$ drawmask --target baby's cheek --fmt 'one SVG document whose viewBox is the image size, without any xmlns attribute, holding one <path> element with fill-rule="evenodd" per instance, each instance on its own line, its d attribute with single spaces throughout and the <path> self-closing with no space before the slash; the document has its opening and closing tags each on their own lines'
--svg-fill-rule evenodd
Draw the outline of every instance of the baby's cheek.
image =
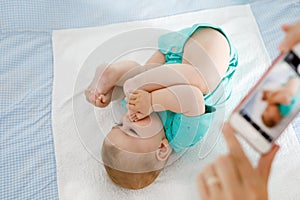
<svg viewBox="0 0 300 200">
<path fill-rule="evenodd" d="M 136 144 L 140 147 L 138 148 L 141 149 L 141 153 L 148 153 L 154 151 L 153 142 L 150 142 L 152 141 L 148 139 L 145 139 L 141 140 L 139 144 Z"/>
</svg>

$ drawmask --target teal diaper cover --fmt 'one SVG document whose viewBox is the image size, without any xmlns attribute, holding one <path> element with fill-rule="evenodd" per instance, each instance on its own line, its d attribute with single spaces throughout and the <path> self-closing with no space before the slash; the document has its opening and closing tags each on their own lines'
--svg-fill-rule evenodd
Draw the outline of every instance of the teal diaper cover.
<svg viewBox="0 0 300 200">
<path fill-rule="evenodd" d="M 290 113 L 297 102 L 298 101 L 300 100 L 300 87 L 297 91 L 297 92 L 292 98 L 290 103 L 288 104 L 278 104 L 279 111 L 281 116 L 285 117 L 286 116 Z"/>
<path fill-rule="evenodd" d="M 192 117 L 188 117 L 181 113 L 176 113 L 169 111 L 158 112 L 164 126 L 167 138 L 171 146 L 176 153 L 180 153 L 185 149 L 191 147 L 201 140 L 207 131 L 211 123 L 214 114 L 216 110 L 215 106 L 224 104 L 230 98 L 232 88 L 230 80 L 234 73 L 238 64 L 238 57 L 237 52 L 221 28 L 210 24 L 196 24 L 191 27 L 176 32 L 168 33 L 159 37 L 158 44 L 159 49 L 165 56 L 166 64 L 176 64 L 182 63 L 182 60 L 184 45 L 194 32 L 202 28 L 212 28 L 217 30 L 224 35 L 228 42 L 230 47 L 230 60 L 226 75 L 222 79 L 214 91 L 204 95 L 205 105 L 205 112 L 203 115 Z"/>
<path fill-rule="evenodd" d="M 281 116 L 285 117 L 286 116 L 290 113 L 296 102 L 296 100 L 293 96 L 290 104 L 278 104 L 279 111 Z"/>
<path fill-rule="evenodd" d="M 180 153 L 184 150 L 194 145 L 202 139 L 205 134 L 208 130 L 214 115 L 216 109 L 214 107 L 205 105 L 205 114 L 198 116 L 189 117 L 181 113 L 175 113 L 169 110 L 161 112 L 158 112 L 164 127 L 166 136 L 172 148 L 176 153 Z"/>
</svg>

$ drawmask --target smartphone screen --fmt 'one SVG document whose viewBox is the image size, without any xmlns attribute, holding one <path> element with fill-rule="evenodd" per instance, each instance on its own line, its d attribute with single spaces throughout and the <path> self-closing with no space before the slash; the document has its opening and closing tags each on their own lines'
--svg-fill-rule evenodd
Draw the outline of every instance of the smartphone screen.
<svg viewBox="0 0 300 200">
<path fill-rule="evenodd" d="M 255 128 L 264 138 L 270 142 L 277 138 L 280 134 L 297 114 L 300 108 L 300 59 L 292 50 L 286 54 L 276 63 L 270 68 L 257 87 L 250 95 L 248 99 L 242 106 L 239 111 L 239 114 Z"/>
</svg>

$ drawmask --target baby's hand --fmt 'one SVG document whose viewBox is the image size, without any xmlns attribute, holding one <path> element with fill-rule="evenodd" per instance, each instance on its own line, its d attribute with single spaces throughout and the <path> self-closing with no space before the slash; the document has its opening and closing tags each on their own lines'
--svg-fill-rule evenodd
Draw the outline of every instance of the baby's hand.
<svg viewBox="0 0 300 200">
<path fill-rule="evenodd" d="M 129 117 L 132 121 L 136 121 L 144 118 L 147 116 L 148 116 L 153 112 L 152 107 L 151 93 L 148 92 L 143 90 L 134 90 L 134 91 L 130 93 L 128 98 L 127 99 L 128 104 L 127 107 L 129 110 Z"/>
</svg>

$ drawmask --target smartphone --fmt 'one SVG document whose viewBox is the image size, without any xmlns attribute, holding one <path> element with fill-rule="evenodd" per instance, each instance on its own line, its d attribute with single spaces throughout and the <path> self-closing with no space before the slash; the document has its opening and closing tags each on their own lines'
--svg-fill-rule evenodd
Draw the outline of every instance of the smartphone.
<svg viewBox="0 0 300 200">
<path fill-rule="evenodd" d="M 274 142 L 298 113 L 300 109 L 300 44 L 287 53 L 279 55 L 255 85 L 234 110 L 229 118 L 229 122 L 234 129 L 252 146 L 260 153 L 265 153 L 270 150 Z"/>
</svg>

